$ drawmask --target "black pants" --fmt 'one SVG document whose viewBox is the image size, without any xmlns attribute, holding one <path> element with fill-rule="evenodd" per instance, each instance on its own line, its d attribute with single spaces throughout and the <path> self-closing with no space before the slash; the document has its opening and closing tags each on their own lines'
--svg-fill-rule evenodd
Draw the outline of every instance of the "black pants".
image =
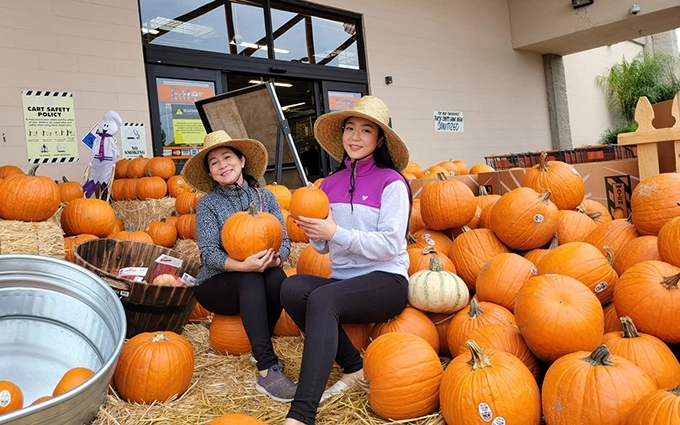
<svg viewBox="0 0 680 425">
<path fill-rule="evenodd" d="M 401 313 L 406 306 L 408 298 L 408 281 L 404 276 L 382 272 L 373 272 L 368 274 L 344 280 L 329 279 L 308 275 L 293 275 L 284 281 L 281 292 L 281 301 L 286 311 L 305 334 L 302 361 L 297 391 L 287 416 L 308 424 L 314 424 L 319 401 L 324 391 L 335 360 L 345 373 L 353 373 L 363 369 L 363 359 L 358 351 L 353 345 L 340 324 L 364 324 L 382 322 Z"/>
<path fill-rule="evenodd" d="M 261 273 L 255 272 L 225 272 L 209 278 L 195 289 L 195 297 L 202 306 L 213 313 L 223 315 L 241 315 L 242 322 L 252 348 L 252 352 L 259 370 L 265 370 L 277 363 L 278 359 L 274 351 L 271 339 L 277 322 L 282 312 L 282 308 L 279 296 L 282 282 L 287 277 L 280 267 L 272 267 Z"/>
</svg>

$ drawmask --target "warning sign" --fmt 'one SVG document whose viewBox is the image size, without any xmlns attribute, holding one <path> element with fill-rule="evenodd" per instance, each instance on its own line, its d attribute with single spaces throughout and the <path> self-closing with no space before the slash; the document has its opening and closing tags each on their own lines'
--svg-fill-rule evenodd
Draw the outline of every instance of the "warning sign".
<svg viewBox="0 0 680 425">
<path fill-rule="evenodd" d="M 174 139 L 175 144 L 202 144 L 206 132 L 197 109 L 194 105 L 180 104 L 172 104 L 172 119 Z"/>
<path fill-rule="evenodd" d="M 73 162 L 78 160 L 78 148 L 73 100 L 73 94 L 69 92 L 24 90 L 22 96 L 28 158 L 30 163 L 44 163 Z"/>
</svg>

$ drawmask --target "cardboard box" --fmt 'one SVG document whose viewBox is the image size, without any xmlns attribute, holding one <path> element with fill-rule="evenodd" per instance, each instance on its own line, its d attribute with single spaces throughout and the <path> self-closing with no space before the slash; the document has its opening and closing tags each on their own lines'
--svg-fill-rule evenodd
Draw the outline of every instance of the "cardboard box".
<svg viewBox="0 0 680 425">
<path fill-rule="evenodd" d="M 585 183 L 585 198 L 594 200 L 606 206 L 612 215 L 618 209 L 624 211 L 619 211 L 616 215 L 627 217 L 630 213 L 630 199 L 632 191 L 639 182 L 638 161 L 636 157 L 631 159 L 573 164 L 572 166 L 579 172 Z M 498 194 L 502 195 L 515 188 L 520 187 L 526 171 L 525 167 L 486 173 L 481 173 L 477 176 L 478 184 L 484 186 L 488 193 Z"/>
<path fill-rule="evenodd" d="M 449 180 L 456 180 L 462 182 L 468 186 L 476 197 L 479 193 L 479 187 L 477 177 L 474 173 L 469 175 L 451 176 L 446 179 Z M 410 185 L 413 199 L 419 198 L 422 191 L 424 185 L 430 182 L 437 181 L 439 178 L 426 178 L 424 179 L 414 179 L 410 181 Z"/>
</svg>

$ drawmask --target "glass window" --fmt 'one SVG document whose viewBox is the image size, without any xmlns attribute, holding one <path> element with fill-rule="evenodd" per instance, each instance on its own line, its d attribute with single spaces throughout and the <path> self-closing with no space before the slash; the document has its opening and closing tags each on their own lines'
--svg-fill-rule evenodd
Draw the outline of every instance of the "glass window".
<svg viewBox="0 0 680 425">
<path fill-rule="evenodd" d="M 161 134 L 164 156 L 188 157 L 194 153 L 195 147 L 189 145 L 202 145 L 206 132 L 195 105 L 196 101 L 201 100 L 215 96 L 215 82 L 164 78 L 156 78 L 156 84 L 158 95 L 158 106 L 160 114 Z"/>
<path fill-rule="evenodd" d="M 313 17 L 312 22 L 315 63 L 320 65 L 331 66 L 353 69 L 359 69 L 359 65 L 356 38 L 356 23 L 350 22 L 341 22 L 317 17 Z"/>
<path fill-rule="evenodd" d="M 229 43 L 237 49 L 234 53 L 252 57 L 268 58 L 264 13 L 262 7 L 246 4 L 242 4 L 234 2 L 231 6 L 233 21 L 234 34 Z"/>
</svg>

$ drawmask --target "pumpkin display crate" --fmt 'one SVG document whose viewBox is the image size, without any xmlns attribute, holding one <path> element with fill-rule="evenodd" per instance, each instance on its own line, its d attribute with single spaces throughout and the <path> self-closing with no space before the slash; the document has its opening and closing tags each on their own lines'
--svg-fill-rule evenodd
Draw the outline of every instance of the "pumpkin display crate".
<svg viewBox="0 0 680 425">
<path fill-rule="evenodd" d="M 118 270 L 127 267 L 148 267 L 151 272 L 156 259 L 162 254 L 181 259 L 183 264 L 176 271 L 176 275 L 181 277 L 185 273 L 193 277 L 197 276 L 200 264 L 175 250 L 148 243 L 125 240 L 103 238 L 84 241 L 76 245 L 73 250 L 75 263 L 93 272 L 104 279 L 119 297 L 125 311 L 127 326 L 127 339 L 141 332 L 165 330 L 181 333 L 196 303 L 193 286 L 163 286 L 134 281 L 118 276 Z"/>
</svg>

